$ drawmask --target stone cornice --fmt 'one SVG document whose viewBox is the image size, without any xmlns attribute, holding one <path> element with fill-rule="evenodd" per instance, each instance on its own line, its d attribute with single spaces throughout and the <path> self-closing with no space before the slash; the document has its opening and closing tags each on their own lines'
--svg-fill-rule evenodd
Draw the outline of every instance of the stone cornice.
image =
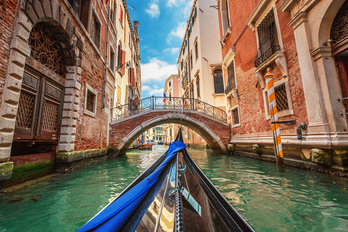
<svg viewBox="0 0 348 232">
<path fill-rule="evenodd" d="M 258 25 L 274 3 L 277 1 L 275 0 L 261 0 L 249 18 L 247 22 L 247 25 L 251 28 L 253 32 L 255 31 Z"/>
<path fill-rule="evenodd" d="M 292 7 L 293 9 L 294 4 L 295 4 L 299 1 L 297 0 L 284 0 L 278 8 L 278 10 L 280 10 L 284 12 L 287 11 L 291 11 Z"/>
<path fill-rule="evenodd" d="M 313 58 L 315 61 L 323 57 L 331 57 L 332 55 L 332 48 L 329 46 L 325 46 L 327 47 L 319 47 L 311 51 L 311 54 Z"/>
<path fill-rule="evenodd" d="M 235 49 L 236 49 L 235 47 L 231 47 L 228 51 L 224 58 L 223 62 L 222 63 L 223 67 L 226 68 L 227 68 L 227 66 L 231 63 L 235 56 Z"/>
<path fill-rule="evenodd" d="M 301 23 L 302 25 L 302 23 L 307 21 L 307 13 L 305 12 L 301 12 L 297 14 L 293 17 L 293 19 L 289 22 L 288 26 L 289 25 L 291 28 L 292 26 L 294 31 Z"/>
</svg>

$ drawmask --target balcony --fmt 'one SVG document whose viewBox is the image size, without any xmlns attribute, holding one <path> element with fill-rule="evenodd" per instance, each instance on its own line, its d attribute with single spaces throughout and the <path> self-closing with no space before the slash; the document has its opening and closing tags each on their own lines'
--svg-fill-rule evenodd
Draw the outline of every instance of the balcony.
<svg viewBox="0 0 348 232">
<path fill-rule="evenodd" d="M 234 81 L 230 80 L 229 81 L 225 89 L 225 93 L 226 95 L 231 91 L 236 88 L 235 83 Z"/>
<path fill-rule="evenodd" d="M 265 48 L 267 49 L 259 50 L 259 51 L 254 62 L 256 68 L 258 68 L 261 64 L 269 59 L 272 55 L 281 50 L 281 49 L 280 45 L 274 44 L 276 43 L 271 43 L 270 45 Z"/>
</svg>

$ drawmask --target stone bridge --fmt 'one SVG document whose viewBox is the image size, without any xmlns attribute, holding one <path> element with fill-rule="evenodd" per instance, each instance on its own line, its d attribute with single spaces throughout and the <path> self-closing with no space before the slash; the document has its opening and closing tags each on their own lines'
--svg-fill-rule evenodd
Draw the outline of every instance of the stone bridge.
<svg viewBox="0 0 348 232">
<path fill-rule="evenodd" d="M 119 155 L 123 155 L 135 139 L 147 130 L 157 125 L 168 123 L 181 124 L 192 129 L 205 139 L 207 143 L 214 152 L 226 152 L 226 147 L 230 140 L 230 127 L 227 121 L 227 115 L 225 111 L 196 99 L 178 98 L 149 97 L 132 103 L 111 109 L 111 118 L 109 139 L 111 147 L 116 148 Z"/>
</svg>

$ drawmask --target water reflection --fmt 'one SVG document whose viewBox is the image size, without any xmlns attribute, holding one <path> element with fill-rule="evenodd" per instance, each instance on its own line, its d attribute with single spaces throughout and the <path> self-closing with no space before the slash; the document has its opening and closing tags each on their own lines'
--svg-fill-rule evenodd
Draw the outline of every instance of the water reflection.
<svg viewBox="0 0 348 232">
<path fill-rule="evenodd" d="M 278 172 L 274 164 L 241 157 L 233 157 L 225 155 L 218 155 L 199 150 L 190 150 L 191 155 L 197 164 L 227 199 L 250 224 L 257 231 L 348 231 L 348 215 L 347 180 L 288 168 L 282 172 Z M 0 198 L 0 232 L 6 231 L 75 231 L 79 228 L 115 197 L 166 150 L 166 146 L 154 146 L 154 151 L 133 151 L 121 158 L 113 160 L 66 175 L 59 175 L 53 178 L 19 190 Z"/>
</svg>

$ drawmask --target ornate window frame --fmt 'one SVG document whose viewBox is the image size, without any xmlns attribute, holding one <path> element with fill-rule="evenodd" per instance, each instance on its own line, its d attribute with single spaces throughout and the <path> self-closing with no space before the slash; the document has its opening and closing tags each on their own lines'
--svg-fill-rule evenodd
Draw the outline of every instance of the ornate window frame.
<svg viewBox="0 0 348 232">
<path fill-rule="evenodd" d="M 261 0 L 248 20 L 247 24 L 252 30 L 255 34 L 257 41 L 257 47 L 259 51 L 259 44 L 258 27 L 263 21 L 268 14 L 273 10 L 277 32 L 277 36 L 280 48 L 280 51 L 275 52 L 274 54 L 261 64 L 255 69 L 255 76 L 256 80 L 260 83 L 261 89 L 265 89 L 265 80 L 263 76 L 263 72 L 270 66 L 275 63 L 282 73 L 284 78 L 288 76 L 288 69 L 284 50 L 283 49 L 283 43 L 280 28 L 277 9 L 276 4 L 277 0 Z"/>
</svg>

